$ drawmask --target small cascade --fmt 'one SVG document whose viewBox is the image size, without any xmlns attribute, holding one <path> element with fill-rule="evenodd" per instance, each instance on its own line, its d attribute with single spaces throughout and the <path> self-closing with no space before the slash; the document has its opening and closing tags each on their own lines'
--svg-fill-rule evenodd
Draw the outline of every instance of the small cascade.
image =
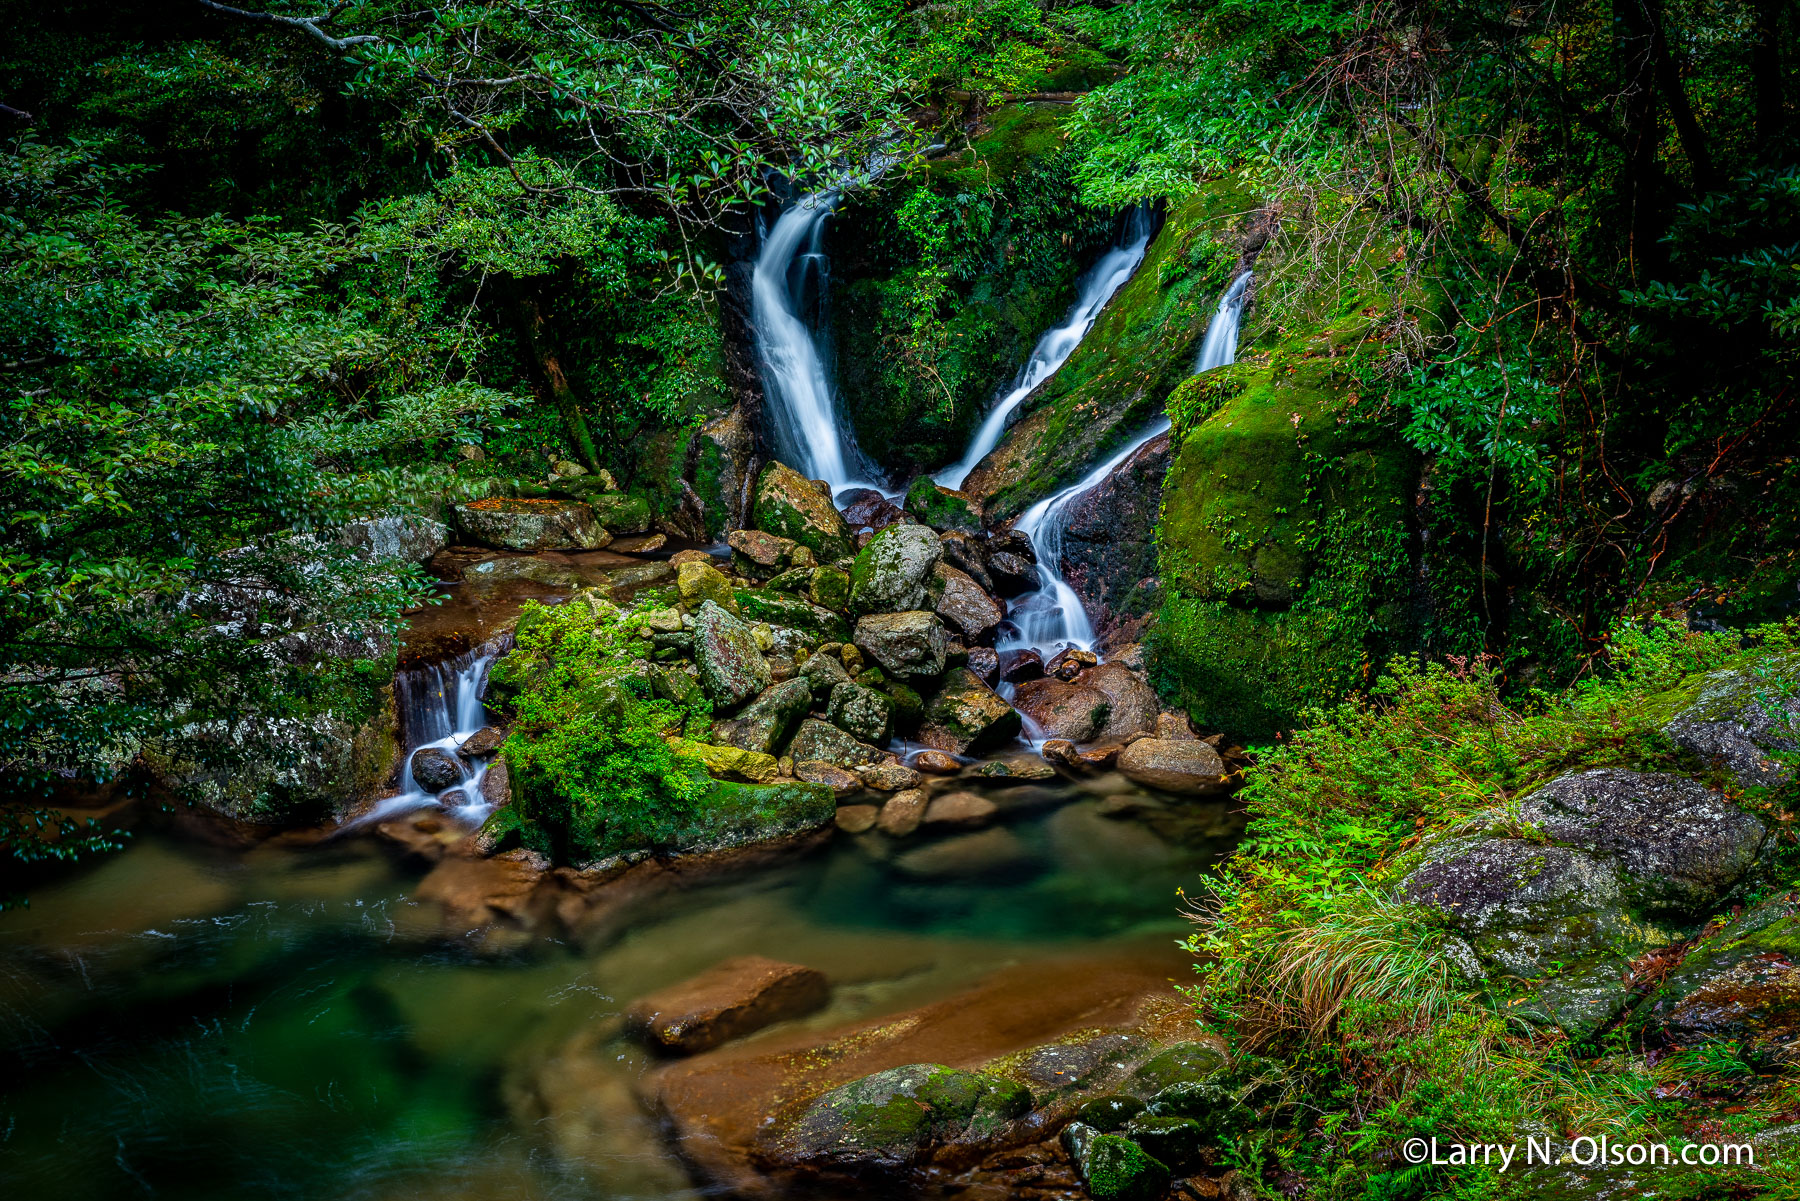
<svg viewBox="0 0 1800 1201">
<path fill-rule="evenodd" d="M 1066 646 L 1092 651 L 1096 633 L 1080 599 L 1060 570 L 1069 503 L 1104 481 L 1143 446 L 1169 429 L 1171 424 L 1166 414 L 1076 484 L 1032 505 L 1013 525 L 1031 541 L 1044 582 L 1040 590 L 1016 599 L 1008 616 L 1012 629 L 999 643 L 1000 650 L 1032 648 L 1046 659 Z M 1244 296 L 1252 274 L 1245 271 L 1232 282 L 1221 298 L 1206 333 L 1195 365 L 1198 373 L 1234 362 Z"/>
<path fill-rule="evenodd" d="M 1077 282 L 1077 298 L 1063 323 L 1042 335 L 1025 364 L 977 430 L 961 460 L 937 473 L 933 479 L 944 488 L 958 489 L 980 461 L 988 455 L 998 443 L 1014 410 L 1045 380 L 1058 371 L 1086 335 L 1109 300 L 1133 275 L 1147 251 L 1153 225 L 1151 208 L 1139 205 L 1128 213 L 1116 243 Z"/>
<path fill-rule="evenodd" d="M 505 648 L 501 644 L 491 643 L 433 664 L 403 669 L 396 674 L 395 689 L 404 753 L 398 794 L 379 801 L 357 824 L 373 822 L 437 803 L 443 797 L 460 790 L 463 798 L 446 806 L 459 817 L 474 824 L 486 819 L 492 807 L 482 798 L 481 788 L 488 766 L 487 759 L 463 760 L 455 755 L 463 743 L 490 723 L 483 701 L 489 669 Z M 419 750 L 429 747 L 443 749 L 455 758 L 463 776 L 457 785 L 437 796 L 422 789 L 413 778 L 412 757 Z"/>
<path fill-rule="evenodd" d="M 868 481 L 877 474 L 857 449 L 847 427 L 838 418 L 831 377 L 812 330 L 799 314 L 822 297 L 828 280 L 828 261 L 822 249 L 822 228 L 840 194 L 834 189 L 806 195 L 783 211 L 766 234 L 754 267 L 752 282 L 752 316 L 766 399 L 779 458 L 809 478 L 826 480 L 835 496 L 850 488 L 878 486 Z"/>
</svg>

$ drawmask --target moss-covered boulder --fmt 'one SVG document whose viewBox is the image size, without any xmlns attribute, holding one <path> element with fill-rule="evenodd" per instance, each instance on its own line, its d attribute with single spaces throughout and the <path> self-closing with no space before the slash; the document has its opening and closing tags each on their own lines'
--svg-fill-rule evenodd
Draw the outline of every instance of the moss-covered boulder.
<svg viewBox="0 0 1800 1201">
<path fill-rule="evenodd" d="M 677 754 L 699 761 L 711 775 L 717 778 L 728 778 L 760 783 L 772 782 L 779 776 L 778 763 L 773 755 L 739 747 L 679 740 L 671 744 Z"/>
<path fill-rule="evenodd" d="M 853 554 L 856 548 L 848 527 L 828 496 L 800 473 L 778 462 L 771 462 L 762 470 L 757 480 L 752 508 L 753 521 L 757 529 L 796 542 L 809 548 L 820 561 L 828 563 Z"/>
<path fill-rule="evenodd" d="M 685 608 L 697 608 L 703 601 L 711 601 L 735 615 L 738 611 L 738 603 L 729 579 L 709 562 L 691 561 L 679 564 L 676 571 L 677 592 Z"/>
<path fill-rule="evenodd" d="M 946 1143 L 976 1143 L 991 1138 L 1030 1110 L 1032 1096 L 1024 1086 L 1000 1077 L 933 1064 L 917 1064 L 889 1069 L 833 1089 L 814 1101 L 787 1130 L 774 1139 L 770 1151 L 777 1160 L 850 1175 L 902 1172 L 916 1165 L 934 1146 Z"/>
<path fill-rule="evenodd" d="M 693 634 L 695 658 L 699 669 L 699 680 L 710 700 L 722 709 L 733 708 L 768 688 L 772 682 L 772 674 L 748 626 L 708 598 L 700 604 L 696 614 Z"/>
<path fill-rule="evenodd" d="M 859 619 L 853 634 L 855 646 L 867 654 L 886 671 L 899 676 L 933 677 L 943 673 L 949 650 L 949 635 L 936 615 L 928 611 L 915 610 L 903 612 L 870 614 Z"/>
<path fill-rule="evenodd" d="M 801 631 L 814 642 L 842 641 L 848 634 L 847 622 L 840 615 L 795 596 L 767 589 L 735 591 L 733 595 L 738 610 L 746 619 Z"/>
<path fill-rule="evenodd" d="M 1800 1038 L 1800 907 L 1792 894 L 1782 894 L 1763 903 L 1698 942 L 1663 982 L 1647 1012 L 1675 1039 L 1684 1042 L 1708 1039 L 1730 1040 L 1786 1059 L 1796 1038 Z"/>
<path fill-rule="evenodd" d="M 1729 667 L 1707 674 L 1689 688 L 1693 696 L 1669 722 L 1664 731 L 1676 744 L 1709 764 L 1725 767 L 1745 784 L 1775 788 L 1789 778 L 1792 770 L 1778 757 L 1800 751 L 1800 653 L 1763 656 L 1754 667 Z"/>
<path fill-rule="evenodd" d="M 850 574 L 840 569 L 830 566 L 819 566 L 811 572 L 806 593 L 814 604 L 831 611 L 842 612 L 848 609 L 851 584 Z"/>
<path fill-rule="evenodd" d="M 790 837 L 829 825 L 837 808 L 831 788 L 807 782 L 739 783 L 720 781 L 693 821 L 674 839 L 677 849 L 694 851 L 726 848 Z"/>
<path fill-rule="evenodd" d="M 642 534 L 650 529 L 652 517 L 650 504 L 644 497 L 627 493 L 600 491 L 589 488 L 582 497 L 600 524 L 614 535 Z"/>
<path fill-rule="evenodd" d="M 772 686 L 743 708 L 735 718 L 715 723 L 714 736 L 718 741 L 750 751 L 768 754 L 783 744 L 794 727 L 812 705 L 812 690 L 806 679 L 794 678 Z"/>
<path fill-rule="evenodd" d="M 733 552 L 733 569 L 740 575 L 756 579 L 771 579 L 791 569 L 815 567 L 816 562 L 813 552 L 796 541 L 759 530 L 740 529 L 731 531 L 726 540 Z"/>
<path fill-rule="evenodd" d="M 850 606 L 857 614 L 886 613 L 924 608 L 927 597 L 927 584 L 942 552 L 938 538 L 928 527 L 910 524 L 896 524 L 880 530 L 856 556 L 851 571 Z"/>
<path fill-rule="evenodd" d="M 891 732 L 894 703 L 883 693 L 853 682 L 844 682 L 835 686 L 830 695 L 827 716 L 831 723 L 860 740 L 878 746 L 886 745 Z"/>
<path fill-rule="evenodd" d="M 1021 717 L 1010 705 L 967 668 L 957 668 L 947 673 L 942 685 L 925 708 L 919 738 L 927 747 L 955 754 L 965 754 L 1001 745 L 1017 737 L 1022 725 Z"/>
<path fill-rule="evenodd" d="M 940 532 L 978 533 L 983 527 L 983 517 L 980 507 L 968 494 L 937 485 L 929 476 L 920 476 L 906 491 L 903 508 L 924 525 Z"/>
<path fill-rule="evenodd" d="M 1064 1129 L 1061 1140 L 1089 1195 L 1096 1201 L 1154 1201 L 1167 1189 L 1171 1176 L 1168 1167 L 1127 1137 L 1116 1134 L 1103 1134 L 1081 1123 L 1073 1123 Z"/>
<path fill-rule="evenodd" d="M 797 762 L 811 760 L 826 762 L 845 769 L 853 769 L 882 761 L 884 755 L 878 748 L 863 742 L 835 725 L 808 717 L 802 721 L 788 749 L 788 754 Z"/>
</svg>

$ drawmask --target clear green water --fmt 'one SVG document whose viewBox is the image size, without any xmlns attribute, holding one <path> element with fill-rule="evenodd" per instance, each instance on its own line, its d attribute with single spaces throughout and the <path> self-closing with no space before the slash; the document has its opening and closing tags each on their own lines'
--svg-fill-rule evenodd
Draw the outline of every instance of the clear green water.
<svg viewBox="0 0 1800 1201">
<path fill-rule="evenodd" d="M 821 967 L 835 981 L 833 1004 L 804 1023 L 821 1029 L 951 996 L 1000 966 L 1092 946 L 1142 945 L 1168 957 L 1171 978 L 1183 976 L 1177 887 L 1189 887 L 1230 845 L 1226 837 L 1169 844 L 1140 824 L 1099 818 L 1089 796 L 1010 825 L 1024 856 L 1008 870 L 932 879 L 898 871 L 882 843 L 838 838 L 826 852 L 720 885 L 665 898 L 638 914 L 625 934 L 593 947 L 541 936 L 498 954 L 487 939 L 445 932 L 435 911 L 408 898 L 418 879 L 374 839 L 240 854 L 152 837 L 34 896 L 32 908 L 0 917 L 0 1198 L 623 1198 L 688 1196 L 687 1180 L 632 1096 L 644 1056 L 617 1035 L 616 1014 L 634 998 L 736 954 L 759 953 Z"/>
</svg>

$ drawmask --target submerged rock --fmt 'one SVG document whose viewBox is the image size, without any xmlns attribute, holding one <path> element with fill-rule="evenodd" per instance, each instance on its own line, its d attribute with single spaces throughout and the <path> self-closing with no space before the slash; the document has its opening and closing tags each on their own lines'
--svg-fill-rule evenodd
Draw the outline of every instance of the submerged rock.
<svg viewBox="0 0 1800 1201">
<path fill-rule="evenodd" d="M 774 1140 L 773 1151 L 780 1159 L 845 1174 L 897 1173 L 913 1166 L 925 1151 L 936 1144 L 982 1140 L 1030 1110 L 1031 1097 L 1023 1086 L 996 1076 L 950 1068 L 939 1064 L 915 1064 L 886 1070 L 831 1090 L 814 1102 L 787 1131 Z"/>
<path fill-rule="evenodd" d="M 714 704 L 724 709 L 733 708 L 769 687 L 773 678 L 748 626 L 710 599 L 702 602 L 695 616 L 694 649 L 701 684 Z"/>
<path fill-rule="evenodd" d="M 894 860 L 893 867 L 904 875 L 920 880 L 973 879 L 992 881 L 1015 878 L 1034 872 L 1040 865 L 1029 849 L 1017 835 L 1001 826 L 982 831 L 934 841 L 906 852 Z"/>
<path fill-rule="evenodd" d="M 921 789 L 909 788 L 896 793 L 881 808 L 877 823 L 881 832 L 892 837 L 904 837 L 911 834 L 919 828 L 928 804 L 927 794 Z"/>
<path fill-rule="evenodd" d="M 898 524 L 880 530 L 856 556 L 851 572 L 850 604 L 853 611 L 860 614 L 896 612 L 923 608 L 927 597 L 926 586 L 941 555 L 941 547 L 936 535 L 925 526 Z"/>
<path fill-rule="evenodd" d="M 940 795 L 929 803 L 924 816 L 924 825 L 935 826 L 969 828 L 983 826 L 993 821 L 999 811 L 996 804 L 981 794 L 965 791 L 956 791 Z"/>
<path fill-rule="evenodd" d="M 778 462 L 771 462 L 764 468 L 757 481 L 752 509 L 755 526 L 762 531 L 792 540 L 810 549 L 820 561 L 828 563 L 851 554 L 854 549 L 849 529 L 830 499 L 801 474 Z"/>
<path fill-rule="evenodd" d="M 879 812 L 878 806 L 864 804 L 839 807 L 834 818 L 838 828 L 846 833 L 853 834 L 863 833 L 875 827 Z"/>
<path fill-rule="evenodd" d="M 957 668 L 948 673 L 940 689 L 925 708 L 919 738 L 931 751 L 964 754 L 1002 744 L 1016 737 L 1022 727 L 1019 713 L 967 668 Z M 922 770 L 946 773 L 961 769 L 955 760 L 926 759 L 927 752 L 922 752 L 915 761 Z"/>
<path fill-rule="evenodd" d="M 928 677 L 942 674 L 949 651 L 949 638 L 943 626 L 933 613 L 917 610 L 872 614 L 859 618 L 854 633 L 854 644 L 876 661 L 883 669 L 896 675 Z"/>
<path fill-rule="evenodd" d="M 825 1006 L 831 991 L 826 976 L 812 968 L 751 955 L 728 960 L 690 979 L 640 999 L 625 1009 L 626 1028 L 658 1051 L 682 1055 L 695 1054 L 778 1021 L 804 1016 Z"/>
<path fill-rule="evenodd" d="M 1224 791 L 1228 786 L 1229 769 L 1217 751 L 1207 743 L 1191 740 L 1145 738 L 1130 743 L 1117 753 L 1116 765 L 1119 771 L 1135 782 L 1162 791 L 1188 795 L 1205 795 Z"/>
<path fill-rule="evenodd" d="M 599 525 L 588 505 L 572 501 L 490 497 L 455 506 L 458 523 L 466 535 L 480 544 L 513 550 L 532 551 L 563 549 L 599 549 L 611 542 L 611 534 Z"/>
</svg>

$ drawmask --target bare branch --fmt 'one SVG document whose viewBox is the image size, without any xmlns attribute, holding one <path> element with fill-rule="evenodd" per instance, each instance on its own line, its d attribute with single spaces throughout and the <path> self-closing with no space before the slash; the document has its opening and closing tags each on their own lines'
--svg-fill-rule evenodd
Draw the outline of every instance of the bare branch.
<svg viewBox="0 0 1800 1201">
<path fill-rule="evenodd" d="M 214 12 L 247 20 L 274 24 L 300 30 L 335 52 L 343 53 L 359 45 L 384 42 L 384 38 L 379 35 L 368 34 L 337 38 L 325 32 L 320 26 L 333 18 L 343 5 L 337 6 L 329 12 L 315 17 L 289 17 L 266 12 L 258 12 L 240 9 L 210 0 L 195 0 L 199 5 Z"/>
</svg>

